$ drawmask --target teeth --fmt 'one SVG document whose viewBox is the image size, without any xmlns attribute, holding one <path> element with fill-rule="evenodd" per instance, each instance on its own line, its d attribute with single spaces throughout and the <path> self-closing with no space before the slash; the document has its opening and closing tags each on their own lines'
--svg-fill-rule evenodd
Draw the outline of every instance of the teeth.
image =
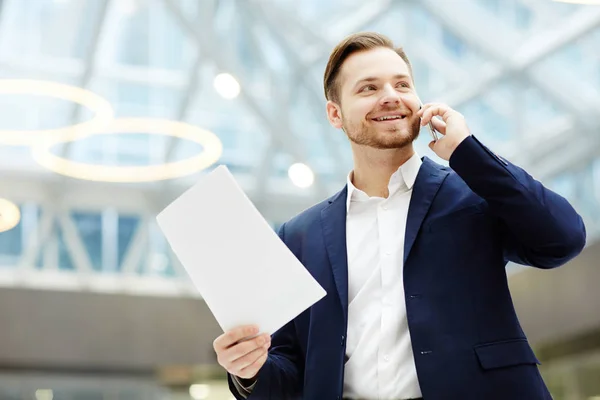
<svg viewBox="0 0 600 400">
<path fill-rule="evenodd" d="M 395 119 L 401 119 L 402 117 L 398 115 L 399 116 L 388 116 L 377 118 L 376 119 L 377 121 L 381 121 Z"/>
</svg>

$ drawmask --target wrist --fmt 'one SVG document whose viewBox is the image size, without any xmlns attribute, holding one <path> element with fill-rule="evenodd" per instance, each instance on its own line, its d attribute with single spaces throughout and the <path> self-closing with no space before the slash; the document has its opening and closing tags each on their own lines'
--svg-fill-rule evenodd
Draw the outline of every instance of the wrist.
<svg viewBox="0 0 600 400">
<path fill-rule="evenodd" d="M 257 376 L 255 376 L 251 378 L 245 378 L 237 377 L 242 385 L 246 387 L 248 387 L 255 383 L 257 380 Z"/>
<path fill-rule="evenodd" d="M 452 147 L 452 152 L 451 150 L 449 159 L 450 158 L 456 153 L 456 151 L 460 146 L 460 145 L 464 143 L 466 139 L 467 139 L 472 135 L 468 134 L 456 140 Z"/>
</svg>

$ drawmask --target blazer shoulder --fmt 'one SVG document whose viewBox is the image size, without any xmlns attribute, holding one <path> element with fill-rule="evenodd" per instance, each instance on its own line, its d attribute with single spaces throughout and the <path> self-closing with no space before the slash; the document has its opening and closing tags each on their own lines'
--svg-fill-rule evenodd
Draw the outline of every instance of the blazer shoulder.
<svg viewBox="0 0 600 400">
<path fill-rule="evenodd" d="M 422 173 L 427 174 L 436 175 L 445 174 L 446 176 L 437 196 L 443 198 L 445 205 L 449 207 L 453 204 L 458 207 L 467 203 L 479 203 L 483 201 L 483 199 L 476 195 L 456 171 L 449 166 L 439 164 L 425 157 Z"/>
<path fill-rule="evenodd" d="M 457 190 L 461 192 L 473 192 L 466 183 L 455 170 L 454 170 L 449 166 L 447 166 L 436 164 L 437 170 L 443 173 L 447 174 L 444 184 L 445 189 Z"/>
<path fill-rule="evenodd" d="M 343 190 L 334 195 L 304 210 L 293 217 L 285 223 L 286 232 L 292 232 L 305 230 L 306 228 L 312 226 L 316 222 L 320 221 L 321 215 L 321 211 L 328 207 L 336 198 L 342 194 Z"/>
</svg>

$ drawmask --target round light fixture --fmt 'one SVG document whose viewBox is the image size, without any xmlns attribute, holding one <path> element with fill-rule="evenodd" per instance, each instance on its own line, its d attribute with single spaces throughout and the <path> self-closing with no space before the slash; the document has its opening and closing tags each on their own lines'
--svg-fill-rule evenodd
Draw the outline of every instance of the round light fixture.
<svg viewBox="0 0 600 400">
<path fill-rule="evenodd" d="M 36 400 L 53 400 L 54 396 L 53 394 L 53 390 L 49 389 L 37 389 L 35 393 Z"/>
<path fill-rule="evenodd" d="M 210 393 L 210 386 L 206 384 L 192 384 L 189 389 L 189 393 L 191 397 L 195 400 L 202 400 L 207 399 Z"/>
<path fill-rule="evenodd" d="M 217 75 L 214 79 L 214 86 L 216 90 L 223 98 L 228 99 L 232 99 L 236 98 L 239 94 L 241 89 L 240 85 L 235 77 L 230 74 L 226 73 L 222 73 Z"/>
<path fill-rule="evenodd" d="M 302 163 L 297 163 L 290 166 L 288 170 L 288 175 L 291 181 L 297 186 L 301 188 L 308 188 L 313 184 L 314 180 L 314 174 L 310 167 Z"/>
<path fill-rule="evenodd" d="M 127 183 L 156 181 L 176 178 L 194 173 L 206 168 L 215 163 L 220 157 L 222 153 L 222 144 L 218 137 L 211 132 L 186 123 L 168 120 L 147 118 L 124 118 L 115 120 L 105 129 L 91 135 L 107 134 L 142 133 L 167 135 L 196 142 L 203 146 L 202 151 L 197 155 L 178 161 L 158 165 L 140 166 L 109 166 L 77 162 L 60 157 L 51 152 L 51 147 L 55 144 L 74 141 L 70 139 L 63 140 L 59 139 L 45 141 L 42 145 L 32 146 L 33 158 L 42 166 L 56 173 L 78 179 L 94 181 Z"/>
<path fill-rule="evenodd" d="M 25 94 L 50 97 L 70 101 L 90 109 L 96 115 L 88 121 L 73 125 L 54 129 L 34 130 L 0 130 L 0 144 L 19 146 L 18 145 L 32 146 L 43 140 L 66 139 L 74 140 L 86 136 L 93 132 L 104 129 L 114 116 L 113 108 L 107 100 L 87 90 L 72 86 L 54 82 L 37 80 L 15 79 L 0 79 L 0 94 Z"/>
<path fill-rule="evenodd" d="M 21 215 L 19 208 L 12 202 L 8 200 L 0 198 L 0 232 L 8 231 L 13 228 L 19 223 Z"/>
</svg>

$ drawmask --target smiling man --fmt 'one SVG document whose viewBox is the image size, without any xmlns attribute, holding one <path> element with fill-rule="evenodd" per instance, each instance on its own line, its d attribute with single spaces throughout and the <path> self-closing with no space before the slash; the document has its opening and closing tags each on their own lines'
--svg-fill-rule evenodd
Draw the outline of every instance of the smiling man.
<svg viewBox="0 0 600 400">
<path fill-rule="evenodd" d="M 405 53 L 380 34 L 360 32 L 345 39 L 332 51 L 324 76 L 327 115 L 331 125 L 344 131 L 350 141 L 355 164 L 344 188 L 337 194 L 298 215 L 281 227 L 278 235 L 328 293 L 325 297 L 270 337 L 259 333 L 259 327 L 243 326 L 223 334 L 213 342 L 219 363 L 228 371 L 231 390 L 237 399 L 393 399 L 460 400 L 552 399 L 538 371 L 537 362 L 517 319 L 509 292 L 505 268 L 508 261 L 543 269 L 558 267 L 579 254 L 585 243 L 585 228 L 580 217 L 564 198 L 549 190 L 518 167 L 497 156 L 471 134 L 463 116 L 445 104 L 427 104 L 423 106 L 414 87 L 413 71 Z M 421 127 L 431 122 L 443 138 L 429 144 L 436 155 L 450 163 L 449 169 L 427 158 L 420 158 L 412 147 Z"/>
</svg>

